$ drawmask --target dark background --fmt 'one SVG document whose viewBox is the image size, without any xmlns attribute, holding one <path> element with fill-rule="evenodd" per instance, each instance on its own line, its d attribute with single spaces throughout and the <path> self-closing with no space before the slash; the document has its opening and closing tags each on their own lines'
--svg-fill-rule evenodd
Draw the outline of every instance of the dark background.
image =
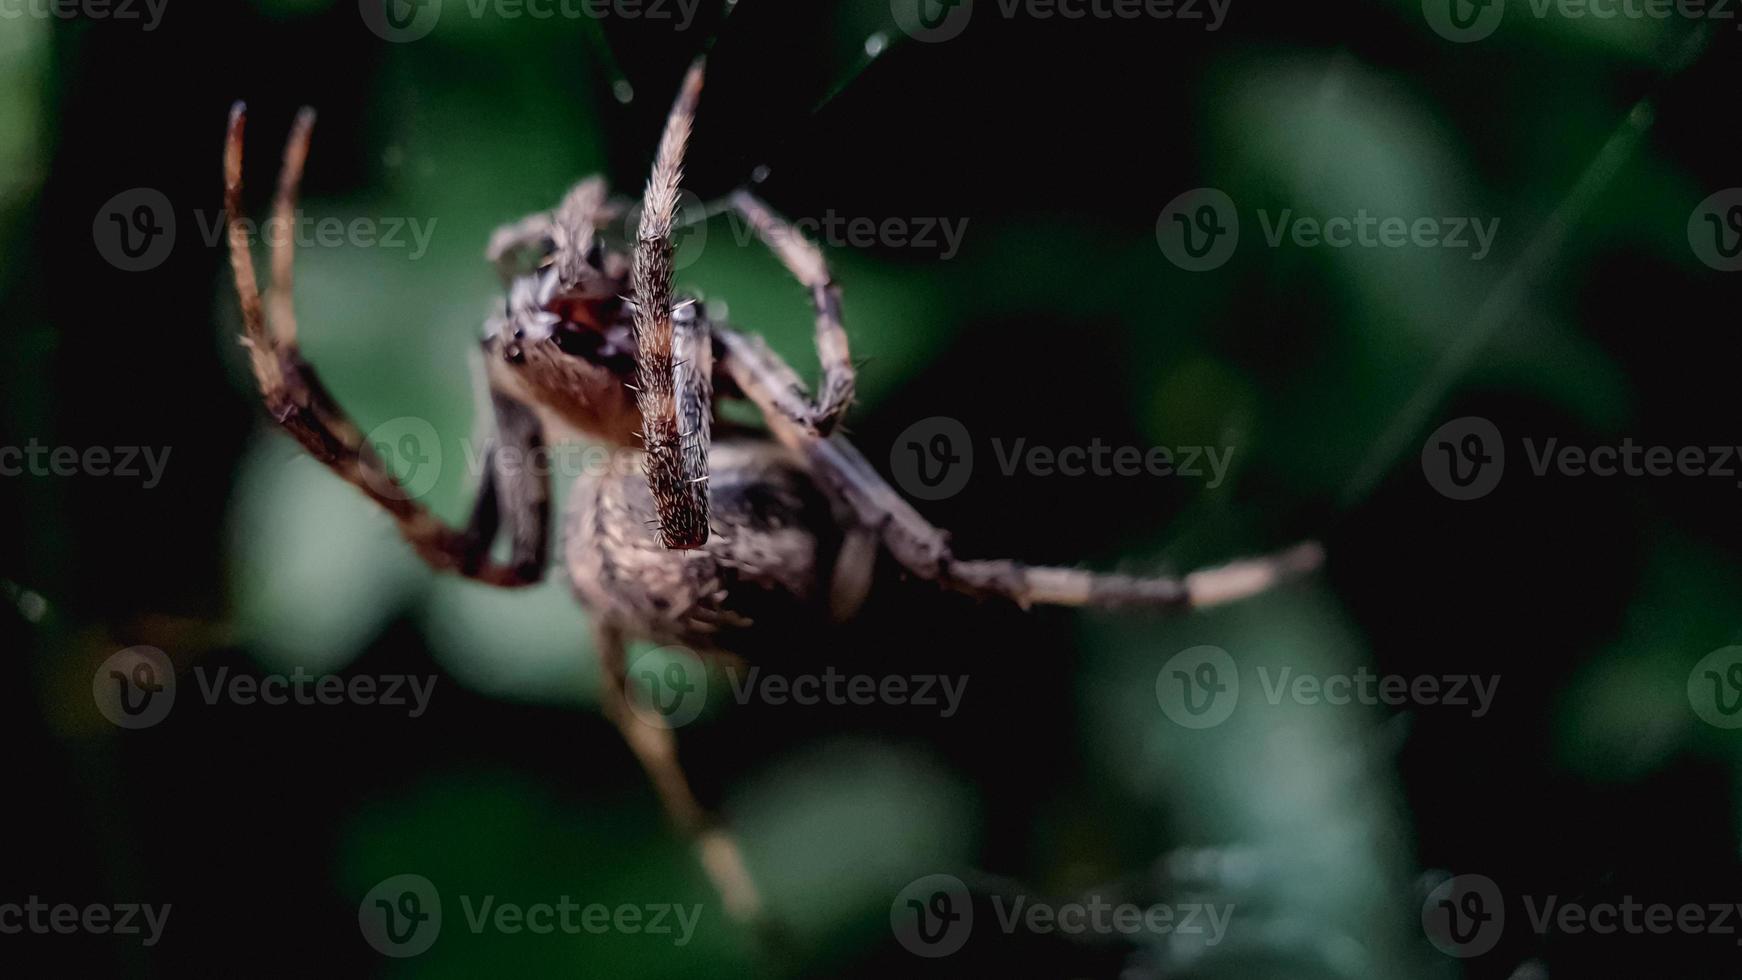
<svg viewBox="0 0 1742 980">
<path fill-rule="evenodd" d="M 1742 277 L 1708 269 L 1688 246 L 1688 216 L 1709 194 L 1738 184 L 1735 23 L 1572 21 L 1512 9 L 1492 39 L 1457 45 L 1432 32 L 1418 3 L 1234 4 L 1218 32 L 1173 20 L 1005 20 L 987 0 L 960 38 L 933 45 L 904 38 L 881 1 L 742 0 L 724 25 L 710 3 L 690 29 L 636 19 L 475 20 L 454 4 L 428 39 L 386 44 L 347 2 L 169 3 L 162 24 L 0 19 L 0 445 L 170 447 L 162 485 L 115 477 L 0 476 L 0 640 L 17 682 L 0 686 L 8 789 L 0 901 L 172 903 L 162 943 L 107 936 L 0 936 L 0 957 L 88 975 L 557 973 L 626 976 L 885 975 L 914 969 L 1046 975 L 1565 977 L 1742 975 L 1736 936 L 1535 934 L 1522 901 L 1738 902 L 1737 735 L 1700 722 L 1686 695 L 1690 667 L 1738 637 L 1737 479 L 1535 476 L 1521 440 L 1707 447 L 1738 443 L 1732 327 Z M 529 596 L 500 596 L 426 574 L 368 505 L 269 431 L 246 375 L 224 255 L 199 234 L 218 212 L 224 113 L 249 100 L 250 207 L 265 211 L 279 142 L 299 104 L 321 110 L 304 194 L 310 214 L 436 220 L 430 254 L 305 247 L 296 294 L 308 355 L 365 427 L 406 415 L 432 421 L 454 454 L 470 430 L 465 358 L 495 285 L 479 254 L 492 226 L 549 204 L 590 171 L 636 193 L 682 67 L 712 39 L 714 49 L 685 186 L 710 201 L 768 167 L 760 192 L 786 215 L 967 219 L 962 251 L 830 247 L 863 380 L 853 437 L 880 468 L 903 429 L 932 415 L 962 420 L 979 458 L 966 490 L 920 508 L 969 555 L 1174 571 L 1316 537 L 1330 562 L 1312 582 L 1192 620 L 1011 610 L 893 594 L 817 660 L 859 672 L 967 674 L 967 702 L 950 720 L 914 707 L 714 710 L 679 736 L 693 779 L 739 828 L 775 911 L 795 921 L 790 953 L 770 959 L 712 908 L 688 948 L 641 937 L 469 936 L 455 907 L 438 946 L 415 960 L 386 960 L 361 941 L 356 904 L 389 874 L 424 873 L 444 890 L 522 901 L 712 901 L 614 730 L 599 717 L 586 623 L 558 579 Z M 1176 946 L 976 932 L 965 952 L 934 965 L 910 957 L 889 934 L 888 902 L 913 877 L 953 872 L 987 894 L 1180 896 L 1181 852 L 1241 870 L 1195 888 L 1237 904 L 1235 935 L 1199 959 Z M 1499 676 L 1495 708 L 1274 706 L 1246 698 L 1231 723 L 1203 733 L 1174 726 L 1154 703 L 1155 672 L 1177 651 L 1202 643 L 1296 671 Z M 804 294 L 720 220 L 685 279 L 812 374 Z M 1266 248 L 1255 211 L 1348 214 L 1498 216 L 1495 251 Z M 416 720 L 382 707 L 204 705 L 188 673 L 199 667 L 261 674 L 436 675 L 431 710 Z M 1001 474 L 992 439 L 1047 445 L 1233 446 L 1229 482 Z M 89 679 L 106 656 L 137 643 L 162 648 L 185 676 L 174 714 L 149 731 L 116 730 L 93 708 Z M 1459 962 L 1423 938 L 1421 899 L 1443 873 L 1489 875 L 1508 897 L 1506 933 L 1492 953 Z M 1172 266 L 1156 243 L 1157 218 L 1178 193 L 1219 186 L 1241 204 L 1243 243 L 1227 266 L 1197 275 Z M 1421 446 L 1444 421 L 1474 414 L 1506 434 L 1506 479 L 1480 501 L 1447 500 L 1422 475 Z M 136 274 L 106 264 L 92 238 L 104 202 L 139 187 L 172 201 L 179 235 L 167 262 Z M 428 499 L 456 519 L 470 490 L 451 466 Z"/>
</svg>

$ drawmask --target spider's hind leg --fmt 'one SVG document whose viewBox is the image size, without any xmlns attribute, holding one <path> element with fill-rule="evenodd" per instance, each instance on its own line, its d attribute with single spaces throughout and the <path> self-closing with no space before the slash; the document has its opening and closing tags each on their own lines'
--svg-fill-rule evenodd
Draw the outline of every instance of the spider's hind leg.
<svg viewBox="0 0 1742 980">
<path fill-rule="evenodd" d="M 616 627 L 595 621 L 595 638 L 601 662 L 603 708 L 643 767 L 675 828 L 694 843 L 705 871 L 716 888 L 729 915 L 739 920 L 762 925 L 763 905 L 757 886 L 746 867 L 736 838 L 708 812 L 696 798 L 678 757 L 675 732 L 634 711 L 628 691 L 625 637 Z"/>
<path fill-rule="evenodd" d="M 880 476 L 859 451 L 841 435 L 825 436 L 813 427 L 803 409 L 803 388 L 793 371 L 758 338 L 720 328 L 718 334 L 722 368 L 745 396 L 758 406 L 776 437 L 805 460 L 817 482 L 848 507 L 861 527 L 875 530 L 890 553 L 913 574 L 969 595 L 1006 598 L 1026 607 L 1037 604 L 1112 608 L 1142 607 L 1183 610 L 1217 605 L 1253 596 L 1287 579 L 1316 569 L 1323 559 L 1319 546 L 1309 542 L 1270 556 L 1240 561 L 1178 577 L 1107 574 L 1072 568 L 1033 566 L 1010 560 L 961 560 L 952 553 L 946 532 L 930 524 Z"/>
</svg>

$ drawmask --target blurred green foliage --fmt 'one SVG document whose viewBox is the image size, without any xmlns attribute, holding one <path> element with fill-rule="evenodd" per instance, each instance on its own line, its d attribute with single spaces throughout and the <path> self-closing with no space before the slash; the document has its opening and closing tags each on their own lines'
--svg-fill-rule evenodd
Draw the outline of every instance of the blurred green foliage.
<svg viewBox="0 0 1742 980">
<path fill-rule="evenodd" d="M 863 415 L 872 418 L 941 364 L 1023 317 L 1101 330 L 1123 354 L 1104 379 L 1072 376 L 1071 349 L 1035 351 L 1029 376 L 960 379 L 1009 403 L 1070 398 L 1077 384 L 1109 389 L 1150 444 L 1240 446 L 1230 488 L 1185 498 L 1163 531 L 1137 520 L 1093 559 L 1187 567 L 1263 537 L 1270 506 L 1319 506 L 1333 529 L 1414 465 L 1425 416 L 1388 441 L 1402 413 L 1426 392 L 1429 414 L 1463 391 L 1502 390 L 1599 434 L 1631 432 L 1645 417 L 1629 366 L 1591 327 L 1582 270 L 1624 246 L 1629 263 L 1692 272 L 1683 223 L 1706 184 L 1647 138 L 1622 99 L 1580 96 L 1608 79 L 1674 63 L 1684 24 L 1515 17 L 1478 60 L 1407 67 L 1316 40 L 1259 39 L 1214 50 L 1184 97 L 1197 130 L 1171 125 L 1142 152 L 1189 156 L 1202 183 L 1227 190 L 1244 211 L 1503 216 L 1494 256 L 1479 263 L 1451 249 L 1245 249 L 1218 275 L 1194 275 L 1169 267 L 1155 246 L 1150 196 L 1134 200 L 1138 221 L 1082 219 L 1071 204 L 1104 188 L 1040 186 L 1010 214 L 977 214 L 961 257 L 940 266 L 835 248 L 829 257 L 846 292 Z M 1425 965 L 1409 886 L 1422 863 L 1406 786 L 1391 764 L 1392 720 L 1379 710 L 1333 711 L 1250 699 L 1227 726 L 1187 732 L 1156 711 L 1155 670 L 1168 653 L 1206 642 L 1239 652 L 1240 664 L 1339 673 L 1384 660 L 1360 614 L 1397 598 L 1377 585 L 1359 609 L 1322 583 L 1182 622 L 1088 616 L 1073 625 L 1075 770 L 1040 788 L 1045 819 L 1018 844 L 1029 886 L 1064 893 L 1148 868 L 1167 847 L 1241 845 L 1265 868 L 1244 900 L 1267 910 L 1314 976 L 1447 975 L 1448 963 Z M 296 295 L 304 351 L 363 429 L 409 415 L 437 428 L 445 464 L 427 502 L 456 522 L 469 504 L 473 341 L 497 289 L 481 248 L 496 225 L 556 202 L 569 182 L 645 151 L 611 146 L 609 72 L 577 73 L 554 100 L 547 67 L 608 46 L 533 22 L 449 16 L 425 44 L 387 45 L 374 72 L 355 81 L 368 178 L 343 184 L 327 176 L 318 129 L 305 209 L 312 218 L 401 216 L 435 222 L 428 254 L 352 246 L 301 250 Z M 227 533 L 228 619 L 247 655 L 265 670 L 343 671 L 406 622 L 469 696 L 587 716 L 599 686 L 586 623 L 560 574 L 524 593 L 498 592 L 426 572 L 372 506 L 262 424 L 238 467 Z M 772 907 L 822 962 L 842 967 L 887 938 L 888 896 L 920 874 L 972 865 L 988 847 L 988 799 L 958 766 L 904 739 L 837 738 L 774 759 L 726 799 Z M 348 899 L 385 877 L 415 868 L 452 892 L 537 902 L 584 888 L 591 901 L 710 901 L 704 879 L 642 792 L 604 791 L 576 813 L 573 797 L 531 778 L 458 761 L 439 777 L 382 790 L 340 830 L 332 887 Z M 1641 571 L 1611 634 L 1578 651 L 1536 737 L 1568 778 L 1596 785 L 1642 781 L 1686 754 L 1733 768 L 1736 746 L 1684 710 L 1687 667 L 1735 630 L 1736 557 L 1671 520 L 1673 501 L 1640 504 Z M 647 937 L 608 936 L 581 946 L 558 937 L 465 936 L 388 973 L 465 976 L 504 971 L 624 976 L 758 976 L 750 940 L 710 914 L 690 947 L 650 954 Z M 0 239 L 21 254 L 22 219 L 46 177 L 48 26 L 31 19 L 0 21 Z M 717 217 L 682 280 L 809 373 L 811 322 L 803 293 L 768 253 L 732 243 L 733 228 Z M 863 67 L 866 35 L 889 28 L 881 3 L 847 3 L 818 49 L 832 76 L 849 83 Z M 213 280 L 210 333 L 240 402 L 250 397 L 234 300 L 220 271 Z M 5 367 L 7 410 L 27 431 L 53 403 L 22 359 Z M 1413 0 L 1357 5 L 1421 45 L 1427 32 Z M 258 9 L 286 24 L 331 13 L 341 3 L 257 0 Z M 576 743 L 570 777 L 587 786 L 593 748 Z M 683 737 L 705 741 L 726 723 L 711 713 Z M 1120 159 L 1102 169 L 1142 185 L 1147 173 Z M 1373 566 L 1345 574 L 1382 584 L 1396 569 Z M 1486 665 L 1538 652 L 1487 650 Z M 1590 179 L 1577 214 L 1558 211 Z M 1533 288 L 1515 291 L 1507 278 L 1523 267 Z M 1013 142 L 1049 138 L 1040 122 Z M 1539 261 L 1530 243 L 1557 234 Z M 1388 661 L 1407 671 L 1417 648 Z M 1066 511 L 1029 517 L 1069 524 Z"/>
</svg>

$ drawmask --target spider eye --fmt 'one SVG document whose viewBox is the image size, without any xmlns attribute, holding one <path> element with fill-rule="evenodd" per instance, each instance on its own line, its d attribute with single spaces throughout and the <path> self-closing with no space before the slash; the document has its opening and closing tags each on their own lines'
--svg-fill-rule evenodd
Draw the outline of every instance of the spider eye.
<svg viewBox="0 0 1742 980">
<path fill-rule="evenodd" d="M 584 258 L 585 262 L 594 269 L 602 271 L 604 256 L 603 244 L 598 237 L 594 237 L 587 249 Z"/>
</svg>

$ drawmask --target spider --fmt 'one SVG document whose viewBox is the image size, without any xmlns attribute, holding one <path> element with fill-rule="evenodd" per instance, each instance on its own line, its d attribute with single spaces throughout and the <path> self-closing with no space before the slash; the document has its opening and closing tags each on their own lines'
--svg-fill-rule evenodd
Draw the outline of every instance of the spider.
<svg viewBox="0 0 1742 980">
<path fill-rule="evenodd" d="M 504 460 L 529 458 L 555 439 L 594 439 L 630 465 L 579 478 L 571 493 L 560 556 L 579 602 L 590 612 L 604 680 L 603 707 L 641 762 L 674 825 L 691 841 L 732 916 L 757 923 L 762 903 L 732 835 L 697 801 L 677 760 L 675 734 L 630 711 L 624 651 L 632 638 L 719 654 L 753 652 L 759 633 L 795 620 L 846 622 L 866 597 L 877 557 L 886 552 L 915 579 L 984 599 L 1051 605 L 1188 610 L 1241 599 L 1318 566 L 1320 550 L 1312 544 L 1175 578 L 1118 575 L 955 556 L 944 532 L 928 523 L 838 430 L 856 388 L 839 290 L 819 249 L 746 190 L 729 201 L 811 295 L 822 378 L 816 396 L 760 338 L 712 321 L 694 297 L 674 293 L 673 241 L 684 152 L 703 85 L 700 59 L 684 77 L 658 146 L 630 254 L 608 247 L 601 230 L 625 213 L 597 176 L 580 181 L 555 208 L 496 230 L 485 253 L 506 286 L 504 307 L 486 321 L 482 350 L 494 430 L 473 512 L 465 529 L 447 525 L 408 494 L 299 353 L 293 303 L 293 244 L 272 242 L 270 290 L 262 298 L 242 220 L 244 104 L 232 107 L 225 146 L 225 200 L 231 257 L 251 367 L 268 412 L 306 451 L 385 510 L 420 557 L 434 568 L 505 588 L 539 582 L 548 562 L 549 489 L 544 474 Z M 292 220 L 315 116 L 304 108 L 288 136 L 273 212 Z M 716 396 L 750 401 L 767 430 L 711 440 Z M 491 557 L 497 537 L 506 537 L 507 561 Z"/>
</svg>

